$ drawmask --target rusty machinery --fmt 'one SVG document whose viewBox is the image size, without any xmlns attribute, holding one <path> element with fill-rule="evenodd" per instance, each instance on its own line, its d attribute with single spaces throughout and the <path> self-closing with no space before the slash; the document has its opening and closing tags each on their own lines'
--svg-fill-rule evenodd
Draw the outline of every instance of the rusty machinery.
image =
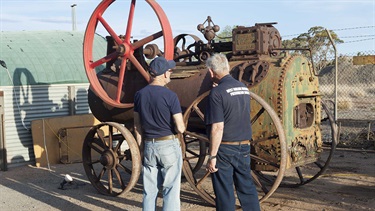
<svg viewBox="0 0 375 211">
<path fill-rule="evenodd" d="M 218 42 L 214 39 L 219 28 L 210 17 L 196 28 L 205 36 L 206 42 L 191 34 L 180 34 L 173 38 L 171 28 L 166 15 L 159 5 L 154 0 L 145 0 L 157 16 L 161 30 L 155 33 L 138 40 L 132 40 L 131 36 L 136 0 L 131 0 L 125 35 L 117 35 L 102 15 L 115 0 L 103 0 L 94 11 L 88 23 L 84 40 L 84 64 L 90 84 L 88 99 L 92 114 L 103 123 L 93 127 L 86 136 L 83 147 L 83 165 L 89 180 L 100 193 L 115 196 L 129 191 L 137 183 L 141 170 L 141 161 L 139 149 L 132 133 L 133 121 L 133 99 L 135 92 L 147 85 L 151 80 L 147 70 L 148 65 L 146 61 L 160 55 L 176 61 L 177 65 L 167 86 L 178 95 L 184 114 L 184 120 L 188 131 L 179 137 L 184 155 L 183 168 L 184 177 L 204 200 L 214 205 L 214 196 L 209 174 L 201 167 L 205 163 L 208 147 L 208 140 L 205 134 L 204 116 L 206 99 L 212 86 L 204 61 L 215 52 L 226 53 L 231 69 L 230 74 L 247 85 L 251 93 L 251 118 L 253 133 L 251 160 L 252 177 L 257 185 L 261 202 L 270 197 L 279 186 L 298 186 L 303 185 L 315 179 L 325 171 L 336 146 L 336 125 L 320 95 L 318 79 L 313 70 L 311 60 L 300 55 L 289 55 L 287 49 L 281 49 L 281 36 L 273 23 L 259 23 L 251 27 L 239 26 L 233 29 L 231 42 Z M 99 24 L 110 34 L 106 38 L 108 45 L 106 54 L 99 58 L 94 58 L 94 35 Z M 160 38 L 163 42 L 162 51 L 152 42 Z M 329 142 L 328 153 L 322 156 L 324 142 Z M 286 172 L 299 175 L 294 182 L 293 177 L 283 178 Z M 102 71 L 96 71 L 102 65 L 106 65 Z"/>
</svg>

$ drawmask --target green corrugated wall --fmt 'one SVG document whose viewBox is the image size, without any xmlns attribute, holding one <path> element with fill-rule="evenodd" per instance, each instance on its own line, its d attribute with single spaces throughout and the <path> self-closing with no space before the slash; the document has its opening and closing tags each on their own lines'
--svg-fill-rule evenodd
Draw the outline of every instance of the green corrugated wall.
<svg viewBox="0 0 375 211">
<path fill-rule="evenodd" d="M 9 74 L 7 73 L 6 69 L 0 66 L 0 86 L 23 85 L 52 84 L 83 83 L 88 82 L 83 64 L 83 44 L 84 32 L 68 31 L 19 31 L 15 32 L 1 32 L 0 43 L 0 59 L 6 63 Z M 107 46 L 105 38 L 96 34 L 94 45 L 94 58 L 100 58 L 106 55 L 106 48 Z M 14 77 L 18 80 L 13 80 Z"/>
</svg>

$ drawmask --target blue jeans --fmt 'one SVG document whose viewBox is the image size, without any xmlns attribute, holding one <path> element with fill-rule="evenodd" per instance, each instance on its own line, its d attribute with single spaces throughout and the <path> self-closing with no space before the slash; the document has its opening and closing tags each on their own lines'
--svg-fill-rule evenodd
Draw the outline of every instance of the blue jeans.
<svg viewBox="0 0 375 211">
<path fill-rule="evenodd" d="M 180 210 L 180 187 L 181 181 L 182 159 L 182 154 L 180 144 L 178 139 L 172 139 L 174 140 L 154 141 L 145 141 L 144 152 L 143 175 L 143 183 L 144 187 L 143 192 L 143 211 L 149 211 L 156 210 L 156 203 L 159 190 L 162 190 L 163 200 L 163 211 L 171 211 Z"/>
<path fill-rule="evenodd" d="M 260 209 L 259 201 L 257 191 L 251 175 L 250 162 L 250 145 L 227 145 L 221 144 L 218 151 L 216 167 L 219 168 L 217 172 L 211 174 L 213 186 L 216 197 L 215 201 L 216 203 L 216 210 L 221 211 L 228 211 L 235 210 L 235 197 L 233 183 L 236 189 L 237 196 L 244 211 L 259 211 Z"/>
</svg>

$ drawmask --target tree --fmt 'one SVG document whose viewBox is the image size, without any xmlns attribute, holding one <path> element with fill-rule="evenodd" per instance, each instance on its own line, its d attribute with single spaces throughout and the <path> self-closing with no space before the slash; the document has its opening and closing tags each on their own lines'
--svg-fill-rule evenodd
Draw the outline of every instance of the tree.
<svg viewBox="0 0 375 211">
<path fill-rule="evenodd" d="M 303 33 L 296 37 L 290 40 L 286 40 L 282 41 L 282 46 L 289 49 L 302 48 L 306 48 L 310 49 L 312 55 L 312 59 L 314 63 L 316 69 L 319 70 L 330 64 L 333 62 L 333 57 L 329 55 L 333 55 L 334 51 L 333 47 L 330 41 L 329 36 L 325 28 L 320 26 L 314 26 L 309 29 L 307 33 Z M 336 45 L 337 44 L 345 42 L 340 39 L 336 33 L 330 30 L 331 36 Z M 310 58 L 310 53 L 307 51 L 302 51 L 301 53 L 306 56 Z"/>
</svg>

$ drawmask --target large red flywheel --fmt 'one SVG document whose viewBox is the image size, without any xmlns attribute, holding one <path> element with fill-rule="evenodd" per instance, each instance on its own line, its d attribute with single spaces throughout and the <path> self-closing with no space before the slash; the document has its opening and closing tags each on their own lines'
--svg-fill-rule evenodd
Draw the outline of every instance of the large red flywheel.
<svg viewBox="0 0 375 211">
<path fill-rule="evenodd" d="M 132 33 L 136 0 L 131 1 L 125 34 L 122 38 L 116 33 L 103 16 L 103 15 L 108 8 L 115 0 L 103 0 L 97 7 L 89 19 L 85 33 L 83 47 L 83 57 L 85 69 L 90 85 L 90 89 L 108 105 L 118 108 L 129 108 L 134 105 L 131 103 L 125 103 L 120 100 L 124 97 L 122 93 L 124 79 L 126 72 L 126 65 L 129 60 L 132 63 L 145 79 L 150 82 L 150 77 L 148 73 L 134 56 L 134 51 L 139 48 L 163 36 L 164 48 L 164 57 L 169 60 L 173 59 L 174 45 L 171 27 L 166 15 L 158 3 L 153 0 L 146 0 L 157 16 L 161 27 L 161 31 L 155 33 L 133 42 L 131 42 Z M 98 79 L 95 68 L 107 62 L 117 60 L 116 59 L 121 58 L 122 60 L 119 72 L 119 76 L 117 84 L 117 92 L 114 98 L 109 96 L 107 92 L 103 88 Z M 93 56 L 94 39 L 98 24 L 101 24 L 113 39 L 117 46 L 116 51 L 94 61 Z"/>
</svg>

